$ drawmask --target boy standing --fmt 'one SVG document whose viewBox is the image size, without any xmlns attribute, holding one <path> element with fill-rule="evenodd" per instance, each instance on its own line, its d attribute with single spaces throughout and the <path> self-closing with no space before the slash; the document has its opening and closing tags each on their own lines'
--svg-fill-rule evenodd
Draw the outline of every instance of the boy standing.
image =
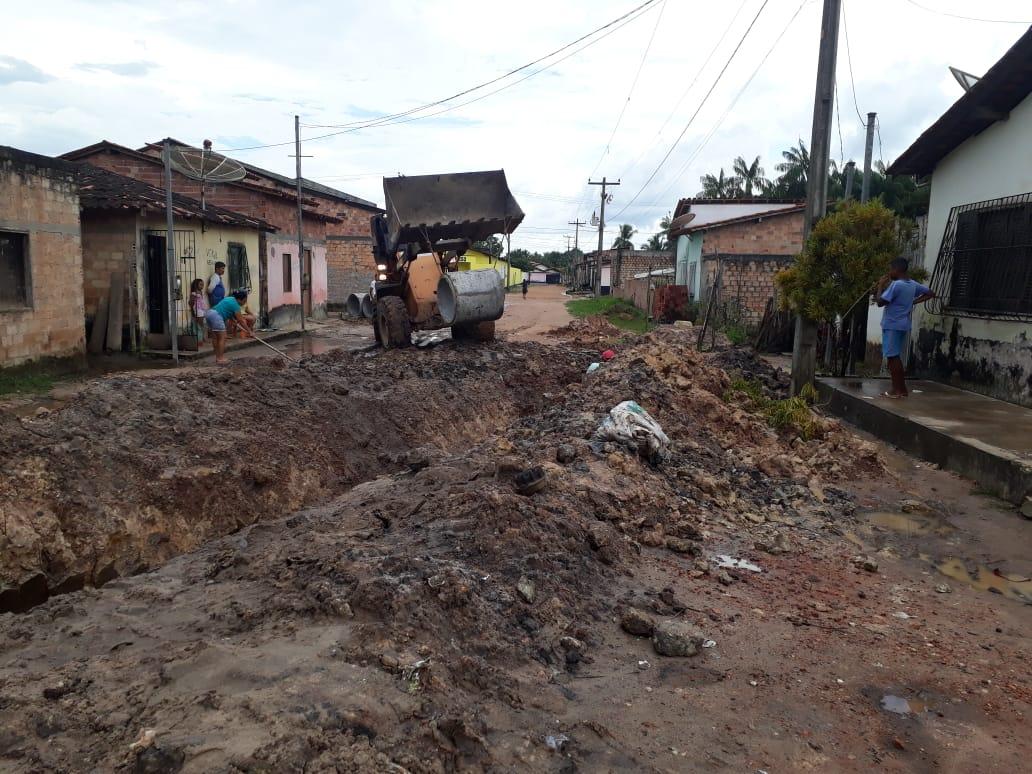
<svg viewBox="0 0 1032 774">
<path fill-rule="evenodd" d="M 214 268 L 214 272 L 209 279 L 206 289 L 209 297 L 209 306 L 213 307 L 223 300 L 226 296 L 226 290 L 223 278 L 227 264 L 220 261 L 215 263 Z"/>
<path fill-rule="evenodd" d="M 934 293 L 927 287 L 908 277 L 908 261 L 903 258 L 896 258 L 891 262 L 889 274 L 878 282 L 876 293 L 876 302 L 879 307 L 883 307 L 882 332 L 883 356 L 886 360 L 892 383 L 892 389 L 882 394 L 887 397 L 898 399 L 908 396 L 901 356 L 903 345 L 911 326 L 912 307 L 936 297 Z"/>
</svg>

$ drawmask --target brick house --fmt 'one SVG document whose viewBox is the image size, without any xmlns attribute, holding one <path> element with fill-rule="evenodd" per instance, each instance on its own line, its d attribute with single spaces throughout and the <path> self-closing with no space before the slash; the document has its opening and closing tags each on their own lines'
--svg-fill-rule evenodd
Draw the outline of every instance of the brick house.
<svg viewBox="0 0 1032 774">
<path fill-rule="evenodd" d="M 164 189 L 87 164 L 77 164 L 81 216 L 84 315 L 89 329 L 113 313 L 121 313 L 118 328 L 130 343 L 155 349 L 169 349 L 166 198 Z M 189 289 L 194 279 L 208 280 L 216 260 L 227 263 L 227 284 L 231 287 L 248 285 L 247 278 L 259 274 L 259 247 L 261 234 L 275 234 L 275 227 L 259 219 L 243 215 L 209 203 L 203 209 L 198 201 L 175 193 L 173 197 L 174 243 L 176 258 L 176 320 L 181 346 L 191 349 L 197 340 L 181 338 L 197 334 L 189 307 Z M 112 299 L 110 293 L 115 276 L 123 290 L 120 298 Z"/>
<path fill-rule="evenodd" d="M 676 283 L 687 286 L 691 298 L 705 300 L 719 274 L 719 302 L 729 308 L 734 307 L 734 316 L 748 326 L 761 322 L 768 299 L 776 295 L 774 275 L 792 263 L 801 250 L 805 205 L 800 202 L 758 199 L 737 200 L 683 199 L 678 202 L 671 225 L 670 236 L 676 243 Z"/>
<path fill-rule="evenodd" d="M 264 221 L 274 228 L 260 234 L 257 283 L 260 312 L 266 323 L 277 327 L 299 320 L 303 307 L 307 315 L 323 317 L 330 306 L 342 305 L 347 292 L 367 286 L 375 271 L 368 218 L 379 211 L 375 204 L 302 178 L 302 192 L 304 255 L 298 256 L 296 180 L 246 163 L 247 176 L 241 181 L 204 187 L 204 200 L 239 214 Z M 84 162 L 160 187 L 164 184 L 160 143 L 150 143 L 136 150 L 105 141 L 63 154 L 62 158 Z M 195 199 L 201 196 L 200 183 L 173 172 L 173 191 Z"/>
<path fill-rule="evenodd" d="M 65 359 L 76 365 L 82 364 L 85 350 L 85 332 L 83 322 L 83 277 L 79 214 L 79 197 L 74 164 L 0 145 L 0 367 L 14 366 L 42 359 Z"/>
<path fill-rule="evenodd" d="M 571 266 L 572 281 L 575 287 L 592 288 L 597 295 L 615 294 L 630 298 L 625 292 L 627 282 L 635 275 L 652 269 L 674 268 L 674 253 L 670 251 L 651 251 L 620 248 L 584 253 Z"/>
</svg>

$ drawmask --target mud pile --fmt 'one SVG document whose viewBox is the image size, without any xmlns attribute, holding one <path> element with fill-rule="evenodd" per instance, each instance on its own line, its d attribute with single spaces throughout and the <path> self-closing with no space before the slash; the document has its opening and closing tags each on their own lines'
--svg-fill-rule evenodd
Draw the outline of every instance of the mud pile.
<svg viewBox="0 0 1032 774">
<path fill-rule="evenodd" d="M 602 730 L 580 733 L 578 746 L 558 756 L 543 743 L 543 729 L 553 728 L 556 696 L 573 695 L 570 680 L 587 671 L 622 611 L 631 605 L 707 627 L 715 612 L 688 608 L 672 590 L 646 595 L 637 575 L 652 559 L 675 562 L 699 587 L 747 581 L 713 562 L 716 550 L 748 556 L 799 551 L 798 540 L 817 541 L 826 522 L 832 529 L 851 506 L 832 484 L 837 477 L 880 464 L 870 448 L 826 420 L 812 442 L 772 431 L 763 420 L 724 400 L 732 376 L 693 349 L 690 337 L 671 331 L 645 337 L 581 381 L 582 357 L 562 347 L 500 345 L 468 349 L 446 344 L 434 351 L 320 357 L 296 374 L 252 364 L 226 378 L 266 384 L 264 402 L 293 401 L 306 379 L 347 384 L 347 398 L 369 400 L 369 432 L 384 420 L 385 407 L 417 393 L 430 403 L 391 427 L 399 446 L 452 413 L 459 395 L 476 402 L 466 420 L 480 437 L 398 456 L 399 471 L 358 485 L 329 504 L 251 526 L 170 562 L 160 570 L 50 600 L 25 615 L 0 617 L 0 753 L 16 770 L 132 768 L 145 771 L 441 771 L 634 767 L 608 748 Z M 596 439 L 595 430 L 612 405 L 635 399 L 659 421 L 672 441 L 669 456 L 655 468 L 631 450 Z M 526 497 L 515 492 L 514 477 L 534 465 L 547 476 L 544 490 Z M 318 404 L 323 444 L 337 450 L 330 401 Z M 313 444 L 293 455 L 299 470 L 335 456 Z M 806 523 L 806 530 L 787 538 L 787 527 Z M 349 471 L 364 457 L 351 450 Z M 308 443 L 294 431 L 292 444 Z"/>
<path fill-rule="evenodd" d="M 579 377 L 589 359 L 581 353 L 560 351 L 543 356 L 541 345 L 531 344 L 469 348 L 458 345 L 388 358 L 376 353 L 333 353 L 308 360 L 299 368 L 268 360 L 239 361 L 225 370 L 154 376 L 125 375 L 90 383 L 72 404 L 59 411 L 26 420 L 0 413 L 0 499 L 4 528 L 0 535 L 0 611 L 24 609 L 54 592 L 65 592 L 143 571 L 212 537 L 325 500 L 383 471 L 398 469 L 413 447 L 460 448 L 523 413 L 544 405 Z"/>
<path fill-rule="evenodd" d="M 593 347 L 601 350 L 623 339 L 627 338 L 630 334 L 614 325 L 605 317 L 601 315 L 596 315 L 583 318 L 575 319 L 565 325 L 547 332 L 547 334 L 570 346 Z"/>
</svg>

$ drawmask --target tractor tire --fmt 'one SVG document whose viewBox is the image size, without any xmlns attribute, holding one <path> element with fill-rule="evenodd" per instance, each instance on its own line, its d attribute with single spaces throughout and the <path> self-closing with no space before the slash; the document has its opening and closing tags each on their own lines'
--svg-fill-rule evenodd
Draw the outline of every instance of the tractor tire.
<svg viewBox="0 0 1032 774">
<path fill-rule="evenodd" d="M 396 296 L 387 296 L 377 301 L 376 317 L 375 322 L 379 343 L 386 349 L 408 347 L 411 343 L 412 326 L 404 300 Z"/>
<path fill-rule="evenodd" d="M 478 323 L 465 323 L 453 326 L 451 329 L 453 339 L 462 340 L 470 340 L 480 342 L 489 342 L 495 340 L 495 321 L 487 321 Z"/>
</svg>

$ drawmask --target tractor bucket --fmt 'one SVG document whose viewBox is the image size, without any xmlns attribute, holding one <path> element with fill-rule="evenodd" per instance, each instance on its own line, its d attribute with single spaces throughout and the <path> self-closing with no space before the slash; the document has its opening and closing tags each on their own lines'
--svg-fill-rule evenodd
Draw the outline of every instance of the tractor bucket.
<svg viewBox="0 0 1032 774">
<path fill-rule="evenodd" d="M 504 170 L 385 178 L 383 184 L 385 195 L 388 243 L 392 248 L 405 243 L 417 243 L 430 250 L 440 240 L 461 239 L 478 241 L 495 234 L 510 234 L 522 221 L 525 215 L 508 188 Z"/>
</svg>

